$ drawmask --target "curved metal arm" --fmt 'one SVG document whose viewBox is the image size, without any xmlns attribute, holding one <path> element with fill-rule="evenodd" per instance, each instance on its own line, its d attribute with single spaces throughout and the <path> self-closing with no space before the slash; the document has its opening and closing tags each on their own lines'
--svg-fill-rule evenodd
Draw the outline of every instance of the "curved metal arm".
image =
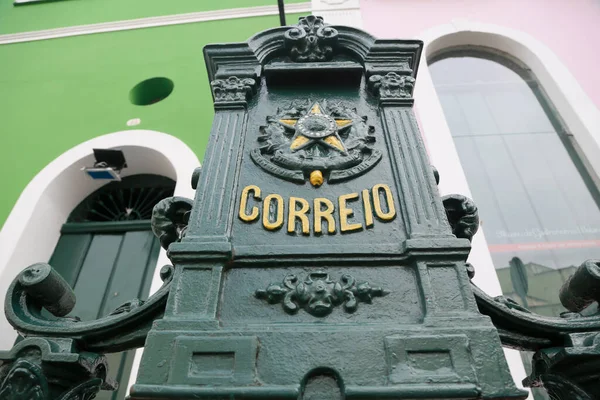
<svg viewBox="0 0 600 400">
<path fill-rule="evenodd" d="M 541 316 L 530 312 L 521 311 L 506 304 L 502 297 L 492 298 L 472 283 L 473 290 L 477 304 L 481 313 L 490 317 L 494 325 L 498 328 L 503 345 L 520 350 L 535 351 L 545 347 L 565 346 L 566 335 L 573 333 L 580 333 L 600 331 L 600 315 L 570 319 Z"/>
<path fill-rule="evenodd" d="M 600 262 L 597 260 L 588 260 L 581 265 L 577 270 L 563 285 L 559 293 L 560 300 L 564 307 L 571 311 L 576 313 L 582 311 L 593 303 L 600 301 Z"/>
<path fill-rule="evenodd" d="M 592 311 L 590 317 L 576 312 L 568 312 L 561 314 L 561 318 L 544 317 L 533 313 L 504 296 L 492 298 L 474 285 L 472 287 L 480 312 L 489 316 L 496 327 L 503 345 L 520 350 L 535 351 L 532 361 L 532 372 L 522 383 L 528 387 L 543 387 L 554 400 L 597 400 L 599 395 L 597 382 L 598 376 L 597 371 L 600 364 L 600 315 L 597 308 L 590 307 L 582 311 L 587 314 Z M 564 306 L 574 311 L 581 311 L 584 306 L 590 304 L 598 298 L 600 273 L 599 263 L 596 259 L 585 262 L 563 286 L 561 290 L 561 300 Z"/>
<path fill-rule="evenodd" d="M 122 306 L 106 317 L 91 321 L 80 321 L 75 318 L 63 317 L 49 319 L 42 315 L 41 311 L 44 307 L 58 316 L 67 314 L 75 304 L 73 297 L 72 305 L 68 300 L 59 307 L 52 301 L 55 291 L 66 292 L 72 291 L 64 281 L 56 280 L 58 275 L 48 264 L 34 264 L 20 273 L 10 286 L 5 300 L 5 313 L 9 323 L 24 336 L 36 336 L 70 338 L 79 340 L 84 350 L 105 353 L 117 352 L 143 346 L 153 321 L 163 315 L 172 280 L 173 266 L 164 266 L 160 273 L 163 283 L 162 287 L 145 302 L 133 301 Z"/>
<path fill-rule="evenodd" d="M 480 313 L 490 316 L 494 325 L 498 328 L 503 345 L 521 350 L 536 351 L 543 348 L 554 347 L 562 347 L 568 344 L 568 335 L 572 334 L 600 332 L 600 314 L 589 316 L 583 316 L 577 313 L 565 313 L 562 318 L 540 316 L 501 296 L 492 298 L 475 285 L 471 284 Z M 588 270 L 590 262 L 597 265 L 598 261 L 586 261 L 573 276 L 577 277 L 583 270 Z M 577 290 L 569 280 L 565 285 L 569 290 L 570 296 L 578 296 Z M 565 294 L 568 289 L 562 289 Z"/>
<path fill-rule="evenodd" d="M 192 200 L 182 197 L 170 197 L 162 200 L 155 205 L 152 214 L 151 224 L 154 235 L 158 238 L 163 248 L 167 250 L 171 243 L 179 241 L 185 236 L 186 231 L 193 204 Z"/>
</svg>

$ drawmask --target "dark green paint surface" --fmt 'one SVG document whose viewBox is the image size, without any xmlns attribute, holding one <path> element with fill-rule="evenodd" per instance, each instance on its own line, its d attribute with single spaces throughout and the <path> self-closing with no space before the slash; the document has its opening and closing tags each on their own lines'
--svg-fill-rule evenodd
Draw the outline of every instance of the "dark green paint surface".
<svg viewBox="0 0 600 400">
<path fill-rule="evenodd" d="M 265 84 L 259 94 L 249 103 L 248 122 L 246 126 L 246 135 L 241 153 L 243 166 L 239 176 L 239 185 L 235 190 L 235 203 L 222 211 L 233 213 L 233 224 L 232 235 L 236 244 L 236 253 L 240 258 L 249 253 L 298 252 L 313 252 L 334 254 L 359 251 L 363 245 L 367 245 L 363 252 L 370 255 L 374 252 L 387 253 L 400 249 L 400 244 L 406 240 L 400 198 L 394 181 L 390 158 L 385 156 L 376 166 L 373 172 L 367 173 L 348 181 L 335 184 L 326 183 L 318 188 L 313 187 L 308 180 L 303 184 L 289 182 L 266 173 L 253 163 L 248 154 L 259 146 L 260 127 L 266 125 L 267 117 L 277 114 L 277 108 L 296 100 L 309 100 L 309 105 L 317 101 L 323 105 L 341 103 L 350 107 L 356 107 L 360 116 L 367 117 L 366 125 L 374 125 L 378 122 L 377 103 L 372 99 L 359 95 L 365 89 L 363 84 L 356 88 L 346 89 L 338 87 L 341 82 L 333 80 L 334 85 L 312 85 L 307 83 L 301 87 L 269 89 Z M 376 184 L 382 183 L 394 188 L 394 200 L 397 214 L 393 222 L 382 222 L 375 219 L 373 228 L 367 228 L 343 233 L 336 216 L 336 234 L 315 234 L 313 223 L 314 210 L 313 203 L 314 198 L 327 198 L 337 206 L 338 196 L 353 193 L 360 193 L 364 189 L 370 190 Z M 286 201 L 284 216 L 287 224 L 289 209 L 288 199 L 292 196 L 306 199 L 310 204 L 310 235 L 301 235 L 299 227 L 296 234 L 290 235 L 286 230 L 286 224 L 276 232 L 268 231 L 262 227 L 262 208 L 260 219 L 250 224 L 242 222 L 238 217 L 240 197 L 243 187 L 251 184 L 260 187 L 263 199 L 269 194 L 281 194 Z M 348 223 L 360 223 L 365 226 L 365 212 L 361 198 L 347 204 L 354 212 Z M 374 135 L 377 139 L 373 148 L 386 153 L 386 142 L 381 127 L 377 127 Z M 261 207 L 262 203 L 252 201 L 252 205 Z"/>
<path fill-rule="evenodd" d="M 248 43 L 208 46 L 204 50 L 215 103 L 215 116 L 185 237 L 170 245 L 169 254 L 176 269 L 163 320 L 157 321 L 149 333 L 137 382 L 132 389 L 132 399 L 435 399 L 524 399 L 525 393 L 515 387 L 506 364 L 497 331 L 486 317 L 479 315 L 464 264 L 470 248 L 468 239 L 458 239 L 449 225 L 412 109 L 412 91 L 422 44 L 416 41 L 379 41 L 355 29 L 340 27 L 324 32 L 320 20 L 308 17 L 296 28 L 277 28 L 257 34 Z M 335 162 L 340 154 L 323 147 L 303 151 L 289 150 L 298 130 L 290 133 L 290 122 L 278 123 L 282 115 L 307 116 L 301 103 L 320 103 L 326 116 L 354 115 L 352 128 L 338 134 L 349 149 L 363 124 L 370 135 L 355 162 L 365 167 L 361 174 Z M 397 214 L 387 220 L 374 215 L 360 199 L 346 202 L 352 211 L 348 224 L 362 222 L 362 228 L 342 233 L 340 196 L 369 190 L 378 183 L 389 186 Z M 334 204 L 335 234 L 316 233 L 313 224 L 315 198 L 326 198 Z M 297 222 L 287 231 L 292 198 L 306 199 L 310 206 L 308 232 Z M 276 208 L 262 208 L 269 194 L 279 194 L 285 202 L 282 227 L 266 230 L 263 214 L 272 222 L 278 220 Z M 250 196 L 241 216 L 241 194 L 248 184 L 260 187 L 261 196 Z M 311 170 L 322 169 L 323 185 L 310 183 Z M 379 150 L 383 157 L 373 166 L 366 165 L 367 155 Z M 346 179 L 334 182 L 333 175 L 344 172 Z M 257 207 L 261 215 L 246 217 Z M 168 228 L 153 226 L 159 234 Z"/>
<path fill-rule="evenodd" d="M 86 259 L 93 235 L 88 233 L 83 233 L 79 234 L 62 234 L 51 257 L 50 262 L 54 267 L 63 277 L 72 288 L 77 281 L 82 265 Z"/>
</svg>

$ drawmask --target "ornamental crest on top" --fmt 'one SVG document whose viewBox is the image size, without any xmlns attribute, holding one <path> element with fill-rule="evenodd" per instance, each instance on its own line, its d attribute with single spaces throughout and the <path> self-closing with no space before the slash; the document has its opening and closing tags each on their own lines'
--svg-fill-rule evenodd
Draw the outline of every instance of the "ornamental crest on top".
<svg viewBox="0 0 600 400">
<path fill-rule="evenodd" d="M 252 151 L 250 155 L 255 164 L 271 174 L 295 183 L 304 183 L 307 179 L 315 186 L 320 186 L 326 179 L 329 184 L 339 182 L 359 176 L 369 170 L 379 162 L 382 156 L 381 151 L 374 149 L 375 137 L 373 127 L 366 124 L 367 118 L 359 116 L 355 110 L 342 103 L 329 103 L 325 101 L 306 101 L 293 102 L 277 110 L 277 115 L 267 117 L 267 126 L 260 126 L 259 147 Z"/>
<path fill-rule="evenodd" d="M 284 33 L 286 47 L 290 50 L 290 57 L 293 61 L 302 62 L 306 62 L 327 61 L 332 59 L 333 55 L 333 48 L 337 42 L 338 36 L 338 31 L 334 28 L 325 24 L 322 17 L 310 15 L 309 16 L 300 18 L 297 26 L 291 28 Z"/>
</svg>

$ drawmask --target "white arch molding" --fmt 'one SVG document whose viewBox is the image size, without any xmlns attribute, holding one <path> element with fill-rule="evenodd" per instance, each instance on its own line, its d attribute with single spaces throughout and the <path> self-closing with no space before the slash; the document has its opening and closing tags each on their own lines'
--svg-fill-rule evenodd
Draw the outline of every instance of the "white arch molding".
<svg viewBox="0 0 600 400">
<path fill-rule="evenodd" d="M 437 26 L 423 32 L 417 37 L 425 42 L 418 82 L 415 88 L 415 105 L 421 117 L 420 122 L 432 164 L 439 170 L 441 178 L 439 187 L 441 194 L 458 193 L 471 196 L 466 177 L 463 170 L 427 65 L 427 57 L 443 49 L 458 46 L 483 46 L 502 51 L 518 59 L 532 70 L 583 152 L 594 172 L 600 176 L 600 111 L 583 90 L 575 78 L 550 48 L 527 33 L 495 25 L 465 20 L 455 20 L 451 23 Z M 490 295 L 501 295 L 501 290 L 484 234 L 481 230 L 473 239 L 473 246 L 469 259 L 476 268 L 475 283 Z M 505 350 L 508 363 L 514 379 L 519 386 L 526 374 L 518 352 L 513 350 Z"/>
<path fill-rule="evenodd" d="M 122 176 L 145 173 L 166 176 L 176 181 L 175 195 L 194 198 L 194 191 L 191 187 L 191 176 L 195 168 L 200 166 L 200 162 L 192 150 L 180 140 L 168 134 L 149 130 L 130 130 L 103 135 L 80 144 L 65 152 L 49 164 L 32 179 L 20 196 L 0 232 L 0 303 L 3 309 L 5 292 L 15 276 L 23 269 L 32 263 L 49 260 L 60 236 L 60 229 L 70 213 L 80 202 L 106 182 L 92 180 L 81 171 L 82 166 L 91 166 L 94 161 L 92 148 L 117 148 L 123 150 L 129 166 L 123 170 Z M 0 349 L 10 349 L 17 335 L 2 313 L 0 317 Z M 159 276 L 160 266 L 169 263 L 165 250 L 161 250 L 152 283 L 151 292 L 155 291 L 162 283 Z M 132 378 L 136 377 L 141 351 L 137 352 L 132 373 Z"/>
</svg>

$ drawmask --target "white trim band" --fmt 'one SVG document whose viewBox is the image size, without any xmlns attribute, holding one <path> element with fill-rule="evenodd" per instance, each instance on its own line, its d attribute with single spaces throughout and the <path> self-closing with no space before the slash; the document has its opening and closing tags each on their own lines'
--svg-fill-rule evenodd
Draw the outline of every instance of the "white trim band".
<svg viewBox="0 0 600 400">
<path fill-rule="evenodd" d="M 76 26 L 0 35 L 0 44 L 9 44 L 84 35 L 91 34 L 148 28 L 153 27 L 175 25 L 220 20 L 275 15 L 279 14 L 277 6 L 260 6 L 252 7 L 199 12 L 136 19 Z M 285 13 L 311 13 L 311 2 L 286 4 Z"/>
</svg>

